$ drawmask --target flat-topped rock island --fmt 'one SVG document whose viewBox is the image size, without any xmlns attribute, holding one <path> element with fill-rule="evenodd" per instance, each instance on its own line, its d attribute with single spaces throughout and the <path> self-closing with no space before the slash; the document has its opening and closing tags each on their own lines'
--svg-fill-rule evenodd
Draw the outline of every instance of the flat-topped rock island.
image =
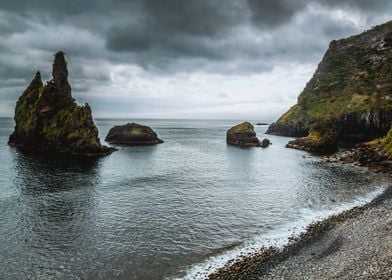
<svg viewBox="0 0 392 280">
<path fill-rule="evenodd" d="M 163 143 L 162 139 L 159 139 L 157 133 L 153 131 L 150 127 L 142 125 L 135 123 L 127 123 L 127 124 L 111 128 L 105 139 L 105 141 L 111 144 L 130 145 L 153 145 Z"/>
<path fill-rule="evenodd" d="M 226 138 L 227 144 L 236 146 L 245 147 L 262 147 L 264 148 L 269 146 L 270 145 L 270 141 L 268 139 L 264 139 L 261 141 L 256 137 L 256 133 L 252 124 L 248 122 L 244 122 L 234 126 L 227 131 L 227 135 Z"/>
</svg>

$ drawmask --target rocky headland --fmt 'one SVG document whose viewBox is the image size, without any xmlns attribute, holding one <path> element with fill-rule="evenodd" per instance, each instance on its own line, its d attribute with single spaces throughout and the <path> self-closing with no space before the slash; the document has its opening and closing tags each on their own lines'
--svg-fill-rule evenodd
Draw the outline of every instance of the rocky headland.
<svg viewBox="0 0 392 280">
<path fill-rule="evenodd" d="M 110 129 L 105 139 L 105 141 L 112 144 L 131 145 L 153 145 L 163 143 L 162 139 L 159 139 L 157 133 L 153 131 L 150 127 L 141 125 L 136 123 L 128 123 L 121 126 L 116 126 Z"/>
<path fill-rule="evenodd" d="M 298 102 L 269 127 L 267 133 L 277 135 L 296 137 L 301 137 L 289 143 L 287 147 L 301 149 L 318 153 L 329 153 L 337 150 L 340 143 L 358 143 L 384 137 L 390 129 L 392 124 L 392 20 L 355 36 L 331 42 L 329 47 L 312 78 L 307 84 L 298 98 Z"/>
<path fill-rule="evenodd" d="M 264 139 L 261 141 L 257 138 L 256 133 L 252 124 L 248 122 L 243 122 L 243 123 L 236 125 L 228 130 L 227 133 L 226 138 L 227 144 L 232 145 L 244 147 L 262 147 L 264 148 L 269 146 L 270 145 L 270 141 L 268 139 Z"/>
<path fill-rule="evenodd" d="M 83 106 L 78 106 L 71 94 L 71 87 L 68 81 L 68 71 L 64 53 L 60 51 L 55 54 L 52 73 L 53 79 L 48 82 L 44 85 L 41 78 L 40 72 L 37 72 L 34 78 L 16 103 L 14 120 L 16 125 L 13 133 L 10 135 L 8 144 L 26 151 L 52 152 L 70 155 L 97 156 L 106 155 L 112 153 L 115 149 L 104 146 L 100 143 L 98 136 L 98 130 L 94 123 L 90 106 L 87 103 Z"/>
</svg>

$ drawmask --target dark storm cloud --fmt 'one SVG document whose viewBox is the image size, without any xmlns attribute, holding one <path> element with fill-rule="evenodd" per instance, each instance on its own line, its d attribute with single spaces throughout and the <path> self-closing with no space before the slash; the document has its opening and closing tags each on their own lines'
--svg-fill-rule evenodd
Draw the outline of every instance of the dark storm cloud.
<svg viewBox="0 0 392 280">
<path fill-rule="evenodd" d="M 208 59 L 215 59 L 220 60 L 225 56 L 223 51 L 216 47 L 222 39 L 229 34 L 231 30 L 240 24 L 245 22 L 248 15 L 245 4 L 239 1 L 229 0 L 218 0 L 214 1 L 198 0 L 187 0 L 159 1 L 147 0 L 140 3 L 141 13 L 127 21 L 115 24 L 109 29 L 106 43 L 108 48 L 113 51 L 125 52 L 148 53 L 151 58 L 171 58 L 176 59 L 182 57 L 200 57 Z"/>
<path fill-rule="evenodd" d="M 10 34 L 27 31 L 28 29 L 28 25 L 25 19 L 22 18 L 16 15 L 10 14 L 5 14 L 1 16 L 0 17 L 0 35 L 2 36 L 6 36 Z"/>
<path fill-rule="evenodd" d="M 127 20 L 112 24 L 105 39 L 107 49 L 113 52 L 134 54 L 133 60 L 144 67 L 153 66 L 160 68 L 171 69 L 173 63 L 177 63 L 179 59 L 203 59 L 211 61 L 231 61 L 237 58 L 243 60 L 249 59 L 249 53 L 253 58 L 264 59 L 266 51 L 277 53 L 272 44 L 270 50 L 263 50 L 265 45 L 262 41 L 257 45 L 250 41 L 248 46 L 240 45 L 243 40 L 242 33 L 247 30 L 252 30 L 254 38 L 265 32 L 269 32 L 278 41 L 291 36 L 277 29 L 290 25 L 293 18 L 302 12 L 310 5 L 323 5 L 323 9 L 340 8 L 344 10 L 351 9 L 365 12 L 384 9 L 391 5 L 385 0 L 376 1 L 373 5 L 368 3 L 373 1 L 354 1 L 344 0 L 340 1 L 326 0 L 317 1 L 305 0 L 276 0 L 272 1 L 260 0 L 246 0 L 242 1 L 228 0 L 192 0 L 158 1 L 148 0 L 138 4 L 140 13 L 132 17 L 132 12 Z M 318 42 L 322 42 L 325 37 L 329 40 L 336 39 L 343 35 L 348 35 L 347 31 L 355 31 L 349 24 L 330 20 L 329 25 L 324 27 L 321 34 L 308 33 L 309 43 L 313 40 L 314 49 L 319 55 L 320 49 Z M 302 57 L 306 54 L 312 57 L 315 53 L 309 53 L 309 47 L 293 49 L 290 50 L 290 45 L 294 43 L 286 39 L 288 53 L 292 50 L 291 58 Z M 310 26 L 319 25 L 323 18 L 319 19 L 315 18 L 313 22 L 309 22 Z M 323 38 L 312 38 L 322 34 Z M 237 47 L 230 47 L 232 41 Z M 197 60 L 192 62 L 197 65 Z M 278 38 L 279 34 L 284 38 Z"/>
<path fill-rule="evenodd" d="M 271 71 L 274 67 L 287 64 L 299 65 L 308 63 L 316 65 L 331 40 L 351 35 L 391 18 L 392 1 L 388 0 L 194 0 L 74 0 L 63 1 L 42 0 L 0 0 L 0 103 L 15 99 L 34 76 L 35 70 L 41 70 L 44 80 L 50 79 L 52 54 L 59 50 L 66 52 L 70 70 L 70 77 L 75 93 L 89 92 L 95 88 L 113 83 L 113 67 L 139 67 L 153 76 L 200 72 L 224 75 L 244 75 Z M 335 16 L 337 8 L 348 15 L 354 14 L 360 19 L 356 23 L 350 18 Z M 123 76 L 130 78 L 130 72 Z"/>
<path fill-rule="evenodd" d="M 262 42 L 253 50 L 254 43 L 250 42 L 249 47 L 235 48 L 230 46 L 231 42 L 240 43 L 242 32 L 252 30 L 254 38 L 264 32 L 283 34 L 275 30 L 287 25 L 310 4 L 320 4 L 327 8 L 357 9 L 365 12 L 385 9 L 391 6 L 388 0 L 369 1 L 363 0 L 323 0 L 319 1 L 309 0 L 163 0 L 103 0 L 99 1 L 87 0 L 62 1 L 42 0 L 13 0 L 1 4 L 4 12 L 0 14 L 0 34 L 11 34 L 25 32 L 35 23 L 54 27 L 60 25 L 63 29 L 67 27 L 78 28 L 102 40 L 102 48 L 93 44 L 77 45 L 78 38 L 72 38 L 66 42 L 42 38 L 41 42 L 36 42 L 34 47 L 53 52 L 58 49 L 64 49 L 74 56 L 87 58 L 104 57 L 113 61 L 126 60 L 146 68 L 156 67 L 161 68 L 177 62 L 181 59 L 201 59 L 219 61 L 248 58 L 250 54 L 263 58 Z M 324 36 L 333 39 L 347 29 L 339 21 L 325 27 Z M 195 67 L 200 63 L 194 60 Z M 192 68 L 189 62 L 186 67 Z M 297 57 L 294 52 L 291 57 Z"/>
<path fill-rule="evenodd" d="M 105 5 L 99 3 L 108 3 L 108 1 L 93 1 L 89 0 L 65 1 L 39 0 L 32 1 L 26 0 L 14 0 L 12 1 L 2 1 L 1 6 L 3 10 L 15 12 L 23 14 L 27 14 L 31 12 L 50 13 L 54 13 L 59 14 L 66 15 L 70 13 L 83 13 L 89 10 L 95 10 Z"/>
<path fill-rule="evenodd" d="M 391 8 L 391 1 L 389 0 L 321 0 L 318 2 L 332 7 L 337 6 L 347 6 L 365 11 L 381 11 L 386 9 Z"/>
<path fill-rule="evenodd" d="M 282 24 L 289 21 L 296 13 L 304 7 L 307 1 L 305 0 L 289 0 L 267 1 L 251 0 L 247 0 L 252 16 L 252 20 L 258 25 L 265 28 Z"/>
<path fill-rule="evenodd" d="M 304 7 L 304 1 L 287 1 L 283 0 L 271 1 L 248 0 L 244 1 L 228 0 L 191 0 L 157 1 L 149 0 L 140 5 L 141 13 L 128 22 L 122 22 L 112 26 L 107 37 L 107 46 L 111 51 L 126 52 L 140 52 L 149 53 L 150 58 L 167 58 L 194 57 L 217 60 L 230 59 L 236 54 L 228 51 L 225 39 L 230 38 L 238 43 L 238 32 L 245 28 L 274 28 L 290 20 L 293 15 Z M 250 52 L 245 50 L 240 50 L 237 54 L 246 53 Z"/>
</svg>

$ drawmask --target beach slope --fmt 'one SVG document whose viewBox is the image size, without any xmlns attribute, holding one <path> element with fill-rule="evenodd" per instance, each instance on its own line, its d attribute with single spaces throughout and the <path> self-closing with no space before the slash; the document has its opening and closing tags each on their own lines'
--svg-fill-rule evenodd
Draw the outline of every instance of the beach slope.
<svg viewBox="0 0 392 280">
<path fill-rule="evenodd" d="M 243 259 L 225 267 L 210 276 L 210 279 L 392 279 L 392 190 L 390 186 L 383 194 L 368 204 L 361 207 L 357 207 L 319 222 L 310 225 L 307 232 L 294 241 L 281 252 L 267 256 L 260 261 L 260 257 Z"/>
</svg>

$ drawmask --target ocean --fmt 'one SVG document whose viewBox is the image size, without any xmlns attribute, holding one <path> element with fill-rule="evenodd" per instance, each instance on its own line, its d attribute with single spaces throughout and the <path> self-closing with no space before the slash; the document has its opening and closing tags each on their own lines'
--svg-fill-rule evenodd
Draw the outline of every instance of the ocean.
<svg viewBox="0 0 392 280">
<path fill-rule="evenodd" d="M 285 149 L 285 144 L 292 138 L 263 135 L 268 126 L 255 126 L 259 138 L 268 137 L 273 144 L 267 148 L 240 148 L 227 145 L 225 139 L 227 129 L 242 121 L 230 120 L 135 120 L 95 119 L 102 142 L 110 127 L 133 121 L 153 128 L 165 143 L 154 146 L 117 146 L 118 151 L 107 157 L 85 160 L 23 153 L 6 145 L 14 124 L 12 118 L 0 118 L 0 279 L 187 279 L 201 278 L 233 257 L 255 251 L 265 245 L 284 245 L 289 235 L 299 232 L 312 221 L 368 201 L 381 192 L 388 182 L 385 177 L 351 166 L 338 166 L 326 163 L 319 158 L 297 150 Z"/>
</svg>

